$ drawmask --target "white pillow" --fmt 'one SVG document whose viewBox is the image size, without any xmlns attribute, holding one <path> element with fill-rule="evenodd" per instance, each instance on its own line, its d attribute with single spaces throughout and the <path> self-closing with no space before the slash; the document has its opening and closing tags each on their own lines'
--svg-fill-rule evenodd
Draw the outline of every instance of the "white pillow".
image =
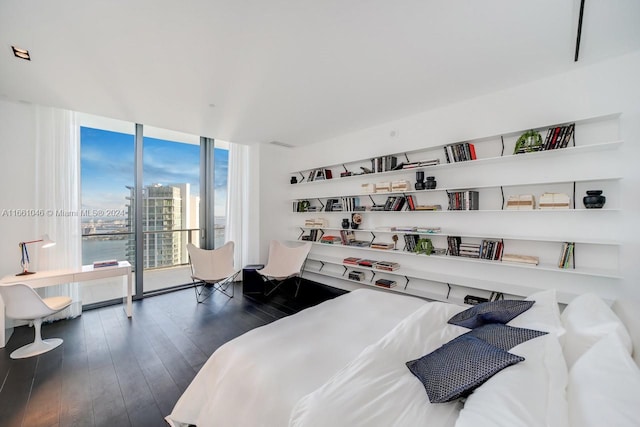
<svg viewBox="0 0 640 427">
<path fill-rule="evenodd" d="M 474 391 L 466 400 L 456 422 L 456 427 L 527 427 L 534 426 L 567 427 L 569 423 L 568 406 L 566 394 L 568 375 L 560 344 L 557 336 L 551 333 L 525 342 L 509 350 L 510 353 L 525 357 L 524 361 L 506 368 L 498 373 Z"/>
<path fill-rule="evenodd" d="M 535 305 L 506 324 L 510 326 L 537 330 L 552 333 L 558 336 L 563 335 L 565 331 L 562 324 L 555 289 L 551 289 L 532 294 L 525 299 L 529 301 L 535 301 Z"/>
<path fill-rule="evenodd" d="M 638 426 L 640 414 L 640 370 L 631 357 L 626 347 L 616 335 L 610 335 L 603 338 L 592 346 L 583 356 L 578 359 L 570 371 L 568 391 L 569 412 L 572 425 L 583 427 L 599 427 L 604 426 L 627 427 Z"/>
<path fill-rule="evenodd" d="M 612 334 L 616 335 L 630 355 L 632 350 L 632 343 L 630 335 L 622 322 L 606 303 L 598 296 L 592 293 L 588 293 L 577 297 L 568 304 L 561 316 L 566 333 L 561 340 L 566 361 L 569 368 L 590 348 L 603 337 Z"/>
</svg>

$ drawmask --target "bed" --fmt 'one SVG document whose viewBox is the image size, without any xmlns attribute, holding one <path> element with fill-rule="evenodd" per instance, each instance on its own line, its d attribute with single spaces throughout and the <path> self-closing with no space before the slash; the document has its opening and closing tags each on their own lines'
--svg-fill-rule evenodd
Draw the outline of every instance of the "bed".
<svg viewBox="0 0 640 427">
<path fill-rule="evenodd" d="M 428 388 L 437 375 L 422 378 L 409 367 L 449 348 L 458 355 L 452 345 L 466 339 L 484 347 L 487 343 L 469 334 L 481 330 L 449 323 L 452 318 L 468 316 L 468 307 L 371 290 L 361 289 L 346 294 L 249 332 L 221 346 L 209 359 L 180 398 L 166 420 L 172 427 L 245 426 L 435 426 L 588 426 L 604 420 L 610 425 L 636 425 L 640 371 L 631 358 L 631 339 L 624 326 L 606 304 L 591 294 L 576 298 L 561 315 L 552 290 L 528 296 L 528 308 L 504 324 L 511 330 L 538 331 L 536 337 L 517 344 L 507 352 L 514 361 L 458 396 L 442 403 L 432 403 L 433 396 Z M 457 382 L 445 368 L 436 388 Z M 601 409 L 603 400 L 614 400 L 609 411 Z"/>
</svg>

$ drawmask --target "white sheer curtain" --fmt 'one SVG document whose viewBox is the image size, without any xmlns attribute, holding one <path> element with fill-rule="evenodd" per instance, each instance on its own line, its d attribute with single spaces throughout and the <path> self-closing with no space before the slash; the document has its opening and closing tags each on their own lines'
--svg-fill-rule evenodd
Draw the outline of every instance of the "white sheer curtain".
<svg viewBox="0 0 640 427">
<path fill-rule="evenodd" d="M 242 269 L 248 260 L 249 240 L 246 230 L 248 229 L 249 213 L 248 205 L 249 201 L 249 193 L 247 172 L 249 169 L 249 151 L 247 146 L 233 143 L 229 143 L 227 205 L 225 235 L 225 241 L 233 240 L 235 244 L 235 251 L 234 255 L 235 265 L 237 269 Z M 241 280 L 240 274 L 237 280 Z"/>
<path fill-rule="evenodd" d="M 46 249 L 34 248 L 38 251 L 37 266 L 38 270 L 76 269 L 81 267 L 81 219 L 79 215 L 80 209 L 80 131 L 75 112 L 38 106 L 36 112 L 37 125 L 36 140 L 36 177 L 35 200 L 37 208 L 45 210 L 45 215 L 38 217 L 34 239 L 46 233 L 56 242 L 55 246 Z M 41 292 L 45 297 L 63 295 L 71 297 L 73 301 L 72 305 L 53 318 L 62 318 L 75 317 L 81 314 L 82 306 L 79 287 L 77 283 L 42 288 Z"/>
</svg>

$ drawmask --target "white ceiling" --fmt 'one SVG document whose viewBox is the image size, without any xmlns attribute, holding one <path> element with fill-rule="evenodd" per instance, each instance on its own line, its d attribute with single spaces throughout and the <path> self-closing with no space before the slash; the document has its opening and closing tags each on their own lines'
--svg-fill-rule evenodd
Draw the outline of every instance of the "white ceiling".
<svg viewBox="0 0 640 427">
<path fill-rule="evenodd" d="M 32 102 L 241 143 L 279 141 L 293 145 L 302 145 L 568 70 L 640 49 L 640 0 L 587 0 L 579 62 L 573 62 L 580 0 L 367 0 L 29 0 L 0 0 L 0 99 Z M 31 62 L 13 58 L 11 44 L 30 50 Z"/>
</svg>

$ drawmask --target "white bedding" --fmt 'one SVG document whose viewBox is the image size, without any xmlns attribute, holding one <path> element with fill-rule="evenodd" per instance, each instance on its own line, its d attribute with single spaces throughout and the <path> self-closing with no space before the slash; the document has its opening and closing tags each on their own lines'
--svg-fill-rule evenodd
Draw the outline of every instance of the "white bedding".
<svg viewBox="0 0 640 427">
<path fill-rule="evenodd" d="M 584 325 L 562 324 L 554 290 L 541 291 L 526 298 L 536 302 L 531 308 L 508 323 L 510 326 L 540 330 L 549 333 L 514 346 L 510 351 L 525 358 L 522 362 L 497 373 L 470 395 L 464 404 L 459 400 L 448 403 L 431 404 L 422 384 L 406 367 L 406 362 L 423 356 L 469 330 L 446 322 L 465 307 L 370 290 L 357 290 L 249 332 L 220 347 L 210 358 L 181 397 L 167 421 L 174 427 L 195 423 L 198 427 L 221 426 L 334 427 L 338 426 L 397 427 L 425 425 L 440 427 L 491 426 L 510 427 L 515 426 L 565 427 L 569 425 L 569 404 L 574 415 L 590 411 L 576 396 L 595 396 L 603 400 L 599 382 L 594 385 L 578 381 L 585 373 L 568 375 L 567 366 L 559 338 L 565 333 L 579 334 Z M 622 414 L 635 414 L 638 400 L 629 399 L 629 391 L 619 395 L 614 403 L 606 403 L 610 419 L 617 409 Z M 609 355 L 609 348 L 594 344 L 575 364 L 585 371 L 594 369 L 586 362 L 599 361 L 601 354 Z M 640 383 L 640 370 L 630 361 L 631 367 L 622 375 Z M 581 297 L 567 307 L 570 313 L 581 309 Z M 632 360 L 628 349 L 621 343 L 626 362 Z M 566 389 L 573 390 L 573 402 L 567 401 Z M 626 421 L 636 419 L 624 415 Z"/>
<path fill-rule="evenodd" d="M 290 426 L 297 427 L 411 426 L 431 425 L 441 427 L 454 426 L 462 405 L 458 402 L 431 404 L 422 384 L 407 368 L 405 363 L 431 352 L 452 339 L 470 330 L 446 323 L 449 318 L 465 308 L 450 304 L 431 302 L 410 315 L 378 342 L 370 346 L 320 388 L 300 400 L 293 411 Z"/>
<path fill-rule="evenodd" d="M 321 386 L 369 345 L 375 343 L 406 317 L 428 303 L 420 299 L 369 290 L 357 290 L 294 315 L 253 330 L 221 346 L 209 359 L 180 398 L 167 420 L 172 425 L 194 424 L 199 427 L 216 426 L 287 426 L 292 408 L 298 400 Z"/>
</svg>

